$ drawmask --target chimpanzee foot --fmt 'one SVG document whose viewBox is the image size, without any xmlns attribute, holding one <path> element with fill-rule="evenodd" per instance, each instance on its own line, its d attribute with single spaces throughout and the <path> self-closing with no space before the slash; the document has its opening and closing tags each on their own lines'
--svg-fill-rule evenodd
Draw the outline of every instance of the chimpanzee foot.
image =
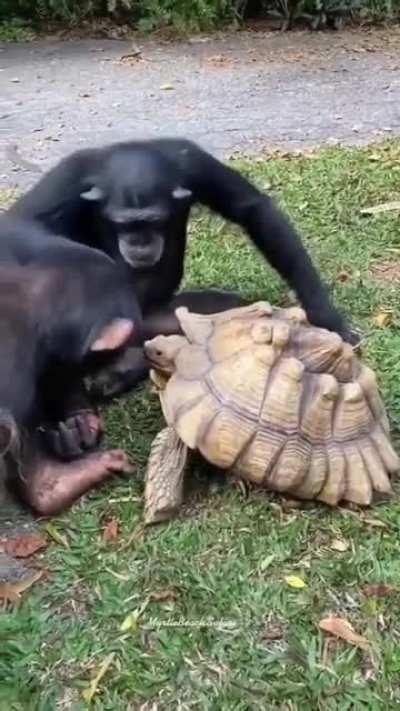
<svg viewBox="0 0 400 711">
<path fill-rule="evenodd" d="M 38 514 L 45 516 L 55 515 L 74 501 L 91 488 L 105 480 L 117 472 L 131 474 L 134 469 L 130 463 L 126 454 L 121 450 L 111 450 L 91 453 L 80 459 L 67 463 L 42 458 L 38 461 L 35 469 L 28 476 L 24 484 L 24 495 L 28 502 Z"/>
<path fill-rule="evenodd" d="M 64 421 L 59 423 L 57 428 L 51 429 L 46 427 L 43 431 L 46 444 L 50 451 L 59 458 L 67 461 L 84 456 L 88 451 L 97 447 L 101 441 L 104 431 L 104 426 L 103 419 L 92 410 L 82 410 L 72 414 Z"/>
</svg>

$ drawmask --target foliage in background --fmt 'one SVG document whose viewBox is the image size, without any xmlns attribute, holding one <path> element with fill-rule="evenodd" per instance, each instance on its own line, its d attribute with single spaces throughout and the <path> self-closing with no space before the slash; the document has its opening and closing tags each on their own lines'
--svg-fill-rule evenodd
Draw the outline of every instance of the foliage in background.
<svg viewBox="0 0 400 711">
<path fill-rule="evenodd" d="M 275 14 L 281 18 L 284 30 L 290 28 L 297 19 L 306 20 L 312 29 L 318 29 L 329 26 L 339 30 L 347 17 L 355 13 L 360 17 L 367 17 L 374 20 L 396 18 L 400 12 L 400 0 L 189 0 L 0 0 L 0 22 L 10 24 L 9 39 L 13 39 L 13 31 L 15 18 L 32 21 L 37 24 L 50 21 L 58 21 L 71 25 L 97 18 L 107 18 L 117 22 L 124 22 L 139 30 L 150 31 L 165 27 L 171 27 L 180 32 L 185 31 L 191 32 L 209 30 L 227 23 L 238 23 L 250 17 L 259 17 Z M 2 32 L 1 39 L 7 39 Z"/>
</svg>

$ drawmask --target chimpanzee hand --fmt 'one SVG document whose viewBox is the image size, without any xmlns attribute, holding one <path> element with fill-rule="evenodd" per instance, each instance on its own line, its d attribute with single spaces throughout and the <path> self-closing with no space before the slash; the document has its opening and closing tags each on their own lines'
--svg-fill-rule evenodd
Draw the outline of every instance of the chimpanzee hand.
<svg viewBox="0 0 400 711">
<path fill-rule="evenodd" d="M 113 362 L 101 369 L 98 369 L 94 375 L 89 377 L 86 383 L 87 389 L 90 394 L 92 400 L 96 402 L 106 402 L 129 391 L 142 380 L 147 377 L 150 365 L 146 358 L 142 347 L 127 347 L 124 352 L 116 357 Z"/>
<path fill-rule="evenodd" d="M 89 450 L 96 448 L 100 442 L 103 435 L 104 430 L 102 418 L 92 410 L 81 410 L 69 415 L 64 422 L 59 422 L 57 428 L 43 428 L 42 431 L 47 446 L 54 455 L 63 460 L 70 460 L 81 457 Z"/>
<path fill-rule="evenodd" d="M 338 313 L 329 306 L 318 303 L 314 306 L 308 306 L 307 311 L 307 318 L 312 325 L 330 330 L 330 331 L 338 333 L 342 338 L 352 346 L 356 346 L 361 340 L 360 334 L 349 328 L 342 317 Z"/>
</svg>

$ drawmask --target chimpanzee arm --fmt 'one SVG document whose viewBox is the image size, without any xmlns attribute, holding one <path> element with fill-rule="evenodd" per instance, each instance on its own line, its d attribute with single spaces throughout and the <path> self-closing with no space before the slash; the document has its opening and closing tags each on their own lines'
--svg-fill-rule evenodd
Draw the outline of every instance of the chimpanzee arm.
<svg viewBox="0 0 400 711">
<path fill-rule="evenodd" d="M 340 314 L 330 302 L 327 292 L 316 270 L 299 237 L 290 223 L 269 197 L 263 194 L 244 177 L 192 143 L 184 140 L 159 141 L 160 149 L 171 158 L 175 156 L 181 171 L 183 187 L 192 190 L 194 202 L 201 202 L 224 217 L 242 226 L 265 257 L 296 293 L 310 320 L 313 324 L 338 332 L 351 341 L 352 335 L 348 330 Z"/>
<path fill-rule="evenodd" d="M 26 193 L 16 200 L 9 210 L 10 214 L 16 215 L 22 218 L 35 219 L 48 228 L 67 236 L 73 231 L 78 216 L 86 206 L 80 199 L 80 194 L 87 178 L 95 169 L 100 154 L 95 148 L 77 151 L 63 159 L 49 171 Z"/>
</svg>

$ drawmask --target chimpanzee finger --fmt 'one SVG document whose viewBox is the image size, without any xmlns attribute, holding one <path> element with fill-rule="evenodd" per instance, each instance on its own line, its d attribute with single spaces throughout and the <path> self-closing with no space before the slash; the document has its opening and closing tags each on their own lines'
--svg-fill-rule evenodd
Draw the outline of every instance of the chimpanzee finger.
<svg viewBox="0 0 400 711">
<path fill-rule="evenodd" d="M 76 429 L 75 432 L 70 431 L 63 423 L 60 423 L 58 430 L 47 429 L 43 431 L 43 436 L 48 450 L 59 459 L 68 461 L 77 457 L 82 456 L 83 452 L 80 448 L 80 436 Z"/>
<path fill-rule="evenodd" d="M 74 426 L 70 427 L 66 422 L 58 422 L 58 430 L 60 445 L 60 456 L 67 459 L 81 456 L 83 452 L 81 445 L 81 438 L 79 430 L 76 426 L 76 422 L 74 422 Z"/>
<path fill-rule="evenodd" d="M 47 449 L 51 452 L 59 456 L 60 442 L 59 433 L 55 430 L 46 429 L 42 429 L 41 432 L 43 438 Z"/>
<path fill-rule="evenodd" d="M 91 426 L 91 422 L 86 413 L 84 414 L 77 414 L 74 419 L 78 430 L 80 435 L 80 439 L 81 445 L 84 449 L 91 449 L 95 447 L 98 443 L 101 438 L 102 433 L 102 429 L 100 427 L 94 428 L 96 427 Z"/>
</svg>

